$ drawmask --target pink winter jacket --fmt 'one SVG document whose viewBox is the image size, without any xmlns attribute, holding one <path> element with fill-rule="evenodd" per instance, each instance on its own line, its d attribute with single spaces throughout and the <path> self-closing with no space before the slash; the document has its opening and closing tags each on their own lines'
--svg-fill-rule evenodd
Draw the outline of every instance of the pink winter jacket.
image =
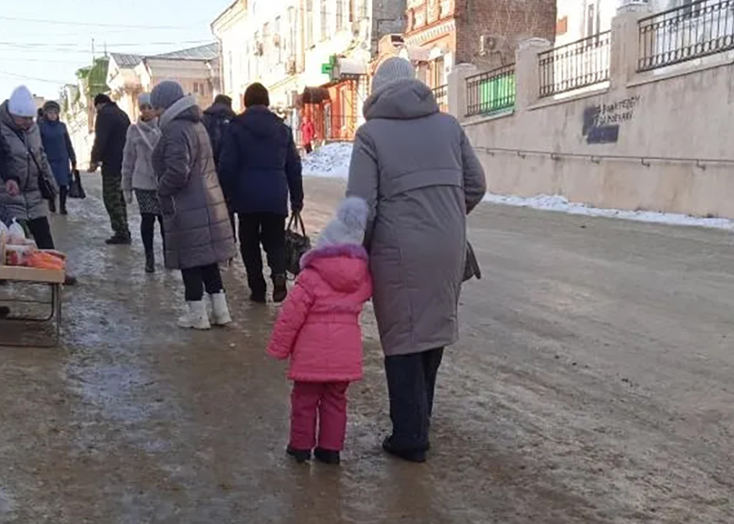
<svg viewBox="0 0 734 524">
<path fill-rule="evenodd" d="M 289 380 L 308 382 L 350 382 L 362 379 L 362 337 L 360 325 L 360 317 L 364 304 L 372 296 L 372 283 L 368 265 L 368 256 L 363 247 L 355 245 L 339 245 L 313 250 L 304 256 L 301 263 L 303 269 L 278 318 L 268 348 L 268 353 L 279 360 L 290 357 Z"/>
</svg>

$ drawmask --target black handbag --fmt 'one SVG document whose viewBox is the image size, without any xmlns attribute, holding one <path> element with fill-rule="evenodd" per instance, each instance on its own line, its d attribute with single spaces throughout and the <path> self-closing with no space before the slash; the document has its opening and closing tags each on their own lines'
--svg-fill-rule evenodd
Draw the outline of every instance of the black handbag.
<svg viewBox="0 0 734 524">
<path fill-rule="evenodd" d="M 73 178 L 71 182 L 68 194 L 69 198 L 80 199 L 86 199 L 86 194 L 83 188 L 80 173 L 76 168 L 73 172 Z"/>
<path fill-rule="evenodd" d="M 43 199 L 48 200 L 54 200 L 57 195 L 57 191 L 56 187 L 44 174 L 44 172 L 30 148 L 26 145 L 28 152 L 36 167 L 38 172 L 37 179 L 37 184 Z"/>
<path fill-rule="evenodd" d="M 466 258 L 465 269 L 464 271 L 463 282 L 466 282 L 474 278 L 481 280 L 482 276 L 482 272 L 477 260 L 473 249 L 470 243 L 467 240 Z"/>
<path fill-rule="evenodd" d="M 301 271 L 300 263 L 302 256 L 311 249 L 311 243 L 310 239 L 306 234 L 305 226 L 302 218 L 299 212 L 294 212 L 291 217 L 285 235 L 286 265 L 287 271 L 296 277 Z"/>
</svg>

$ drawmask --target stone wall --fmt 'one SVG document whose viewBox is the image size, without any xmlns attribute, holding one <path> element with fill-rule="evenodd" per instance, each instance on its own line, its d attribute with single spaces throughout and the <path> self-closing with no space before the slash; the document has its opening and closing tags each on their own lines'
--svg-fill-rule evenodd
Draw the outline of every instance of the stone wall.
<svg viewBox="0 0 734 524">
<path fill-rule="evenodd" d="M 561 96 L 539 99 L 538 53 L 548 48 L 550 44 L 537 41 L 527 42 L 518 50 L 516 72 L 517 103 L 514 109 L 501 115 L 466 119 L 466 77 L 476 71 L 470 66 L 461 66 L 450 76 L 450 110 L 461 119 L 487 170 L 490 192 L 523 196 L 558 193 L 573 201 L 600 207 L 649 210 L 734 218 L 734 155 L 731 123 L 734 119 L 734 67 L 730 53 L 721 53 L 712 57 L 642 74 L 637 73 L 637 20 L 645 13 L 625 12 L 614 19 L 611 54 L 611 81 L 605 84 Z"/>
</svg>

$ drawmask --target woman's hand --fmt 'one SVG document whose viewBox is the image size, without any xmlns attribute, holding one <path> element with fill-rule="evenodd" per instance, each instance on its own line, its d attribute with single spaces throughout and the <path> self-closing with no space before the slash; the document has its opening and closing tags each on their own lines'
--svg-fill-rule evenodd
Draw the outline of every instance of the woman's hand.
<svg viewBox="0 0 734 524">
<path fill-rule="evenodd" d="M 20 193 L 20 189 L 18 184 L 17 181 L 13 180 L 8 180 L 5 184 L 5 188 L 7 193 L 12 197 L 17 197 Z"/>
</svg>

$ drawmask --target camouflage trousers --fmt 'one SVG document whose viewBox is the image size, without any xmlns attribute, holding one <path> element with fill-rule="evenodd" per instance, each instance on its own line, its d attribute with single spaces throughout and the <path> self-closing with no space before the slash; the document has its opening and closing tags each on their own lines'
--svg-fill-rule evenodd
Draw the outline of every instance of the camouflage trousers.
<svg viewBox="0 0 734 524">
<path fill-rule="evenodd" d="M 122 177 L 121 172 L 107 168 L 102 167 L 103 194 L 103 198 L 106 210 L 110 218 L 111 226 L 115 236 L 130 238 L 131 234 L 128 225 L 127 209 L 122 190 Z"/>
</svg>

